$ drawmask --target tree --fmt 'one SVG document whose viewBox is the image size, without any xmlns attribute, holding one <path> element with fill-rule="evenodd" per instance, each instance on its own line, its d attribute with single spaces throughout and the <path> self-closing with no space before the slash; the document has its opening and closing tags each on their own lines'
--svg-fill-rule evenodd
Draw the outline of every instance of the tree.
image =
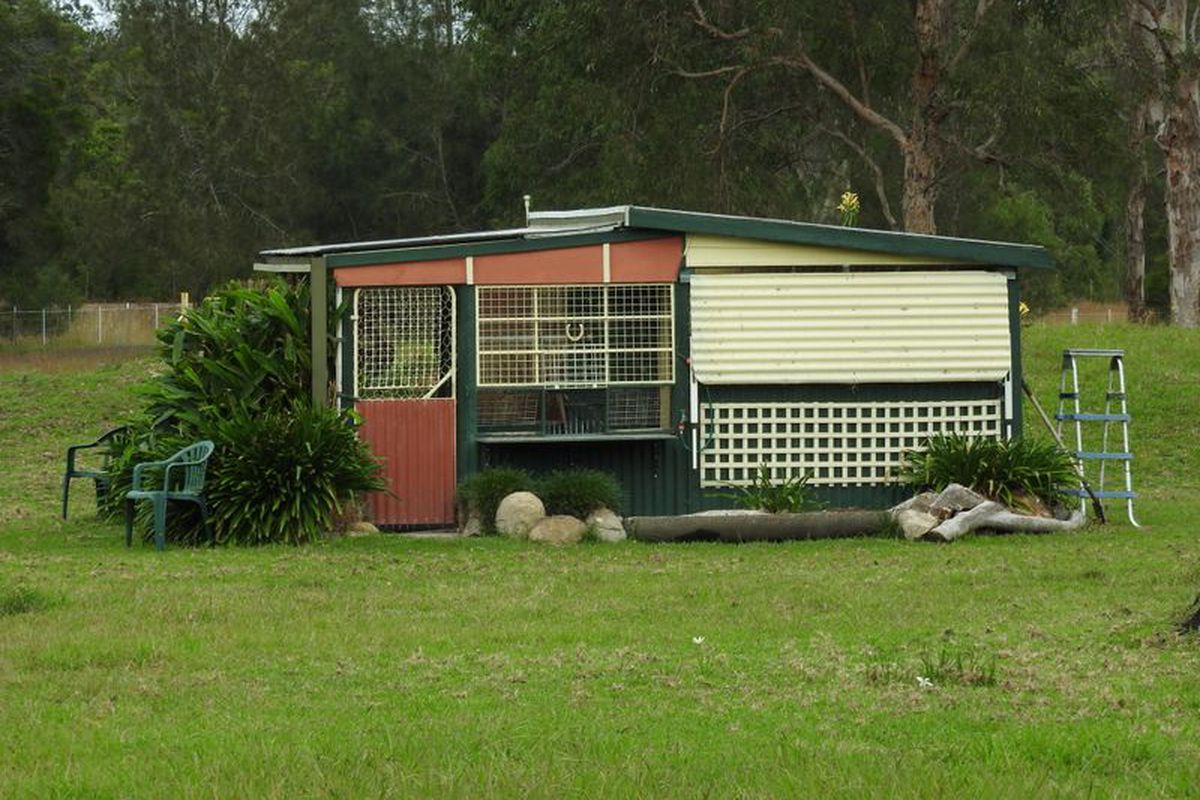
<svg viewBox="0 0 1200 800">
<path fill-rule="evenodd" d="M 1158 91 L 1149 107 L 1157 124 L 1154 140 L 1163 156 L 1166 168 L 1165 206 L 1168 228 L 1171 315 L 1174 325 L 1191 328 L 1200 326 L 1200 4 L 1189 7 L 1189 0 L 1128 0 L 1132 20 L 1149 41 L 1152 56 L 1150 60 Z"/>
</svg>

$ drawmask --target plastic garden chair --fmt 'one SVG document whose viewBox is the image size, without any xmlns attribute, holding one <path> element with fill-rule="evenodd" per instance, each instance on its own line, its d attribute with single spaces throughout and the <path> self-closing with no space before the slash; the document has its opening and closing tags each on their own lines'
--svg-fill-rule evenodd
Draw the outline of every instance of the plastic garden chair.
<svg viewBox="0 0 1200 800">
<path fill-rule="evenodd" d="M 125 506 L 126 544 L 131 544 L 135 501 L 149 499 L 153 504 L 153 520 L 156 549 L 165 550 L 166 507 L 169 500 L 191 502 L 199 507 L 203 524 L 208 531 L 208 507 L 203 494 L 207 462 L 214 449 L 214 443 L 206 440 L 190 445 L 163 461 L 147 462 L 135 465 L 132 478 L 132 488 L 126 495 Z M 159 489 L 142 488 L 147 481 L 147 472 L 162 470 Z"/>
<path fill-rule="evenodd" d="M 108 444 L 111 440 L 127 431 L 129 426 L 120 426 L 105 433 L 93 442 L 71 446 L 67 448 L 65 473 L 63 478 L 62 501 L 62 518 L 67 519 L 70 481 L 75 478 L 89 478 L 94 479 L 98 504 L 107 491 L 108 483 L 106 471 L 111 455 L 106 449 L 100 468 L 80 468 L 76 462 L 76 455 L 78 451 L 90 449 Z"/>
</svg>

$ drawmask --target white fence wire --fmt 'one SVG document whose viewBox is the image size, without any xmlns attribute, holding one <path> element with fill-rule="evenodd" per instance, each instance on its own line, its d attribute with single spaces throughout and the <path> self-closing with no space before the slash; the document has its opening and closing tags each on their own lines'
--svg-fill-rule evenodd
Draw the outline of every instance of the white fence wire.
<svg viewBox="0 0 1200 800">
<path fill-rule="evenodd" d="M 179 315 L 181 307 L 179 303 L 113 303 L 33 309 L 23 309 L 16 306 L 0 309 L 0 343 L 80 346 L 149 346 L 155 343 L 155 332 L 165 322 Z"/>
</svg>

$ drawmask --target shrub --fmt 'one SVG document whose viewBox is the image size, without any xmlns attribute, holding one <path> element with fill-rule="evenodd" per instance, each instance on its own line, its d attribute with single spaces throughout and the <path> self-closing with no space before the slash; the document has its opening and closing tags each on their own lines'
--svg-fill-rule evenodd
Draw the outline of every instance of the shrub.
<svg viewBox="0 0 1200 800">
<path fill-rule="evenodd" d="M 1014 440 L 946 434 L 929 438 L 923 450 L 905 452 L 900 479 L 917 490 L 929 489 L 939 491 L 951 483 L 958 483 L 1009 506 L 1022 505 L 1024 498 L 1036 498 L 1050 506 L 1061 500 L 1061 490 L 1079 481 L 1071 457 L 1052 443 L 1028 437 Z"/>
<path fill-rule="evenodd" d="M 216 423 L 213 432 L 217 446 L 207 485 L 216 541 L 243 544 L 281 543 L 300 544 L 313 541 L 332 528 L 333 517 L 356 492 L 384 489 L 377 465 L 356 433 L 357 422 L 350 414 L 296 403 L 290 409 L 251 416 L 242 413 Z"/>
<path fill-rule="evenodd" d="M 533 491 L 535 487 L 534 478 L 527 472 L 520 469 L 502 467 L 485 469 L 472 475 L 460 483 L 457 489 L 459 502 L 480 513 L 482 530 L 486 534 L 495 534 L 495 519 L 497 508 L 506 495 L 519 491 Z"/>
<path fill-rule="evenodd" d="M 218 446 L 208 464 L 206 492 L 213 522 L 211 536 L 206 533 L 193 504 L 177 504 L 167 516 L 167 539 L 177 544 L 307 542 L 327 530 L 339 508 L 357 492 L 381 488 L 376 462 L 355 435 L 356 419 L 342 412 L 313 408 L 310 396 L 309 293 L 304 283 L 294 288 L 278 280 L 254 285 L 227 285 L 158 331 L 159 350 L 165 369 L 139 389 L 147 403 L 140 417 L 130 422 L 130 432 L 112 442 L 107 493 L 100 503 L 108 515 L 120 515 L 135 464 L 166 458 L 192 442 L 210 438 Z M 138 504 L 138 527 L 149 529 L 150 504 Z"/>
<path fill-rule="evenodd" d="M 595 470 L 569 470 L 549 473 L 539 480 L 537 493 L 544 503 L 548 514 L 565 514 L 581 519 L 602 506 L 615 511 L 620 510 L 621 486 L 611 474 Z"/>
<path fill-rule="evenodd" d="M 761 510 L 770 513 L 794 513 L 819 508 L 820 504 L 811 496 L 808 484 L 809 476 L 805 474 L 777 480 L 772 478 L 770 468 L 761 464 L 754 472 L 751 483 L 746 486 L 733 486 L 726 494 L 731 495 L 738 506 L 746 509 Z"/>
</svg>

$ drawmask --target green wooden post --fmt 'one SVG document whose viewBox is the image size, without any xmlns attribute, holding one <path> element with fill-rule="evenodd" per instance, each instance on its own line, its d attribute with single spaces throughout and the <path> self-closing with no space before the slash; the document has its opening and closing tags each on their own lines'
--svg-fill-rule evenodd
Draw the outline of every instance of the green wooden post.
<svg viewBox="0 0 1200 800">
<path fill-rule="evenodd" d="M 325 257 L 319 256 L 310 259 L 310 283 L 312 372 L 311 385 L 312 401 L 315 407 L 325 407 L 328 401 L 328 308 L 327 271 Z"/>
<path fill-rule="evenodd" d="M 478 392 L 476 382 L 476 293 L 474 285 L 460 285 L 454 287 L 457 303 L 457 356 L 456 377 L 457 476 L 460 481 L 478 470 Z"/>
<path fill-rule="evenodd" d="M 1014 275 L 1007 281 L 1008 291 L 1008 306 L 1012 361 L 1010 369 L 1011 387 L 1013 401 L 1010 438 L 1018 438 L 1022 436 L 1023 428 L 1023 383 L 1021 341 L 1020 290 L 1018 277 Z"/>
</svg>

